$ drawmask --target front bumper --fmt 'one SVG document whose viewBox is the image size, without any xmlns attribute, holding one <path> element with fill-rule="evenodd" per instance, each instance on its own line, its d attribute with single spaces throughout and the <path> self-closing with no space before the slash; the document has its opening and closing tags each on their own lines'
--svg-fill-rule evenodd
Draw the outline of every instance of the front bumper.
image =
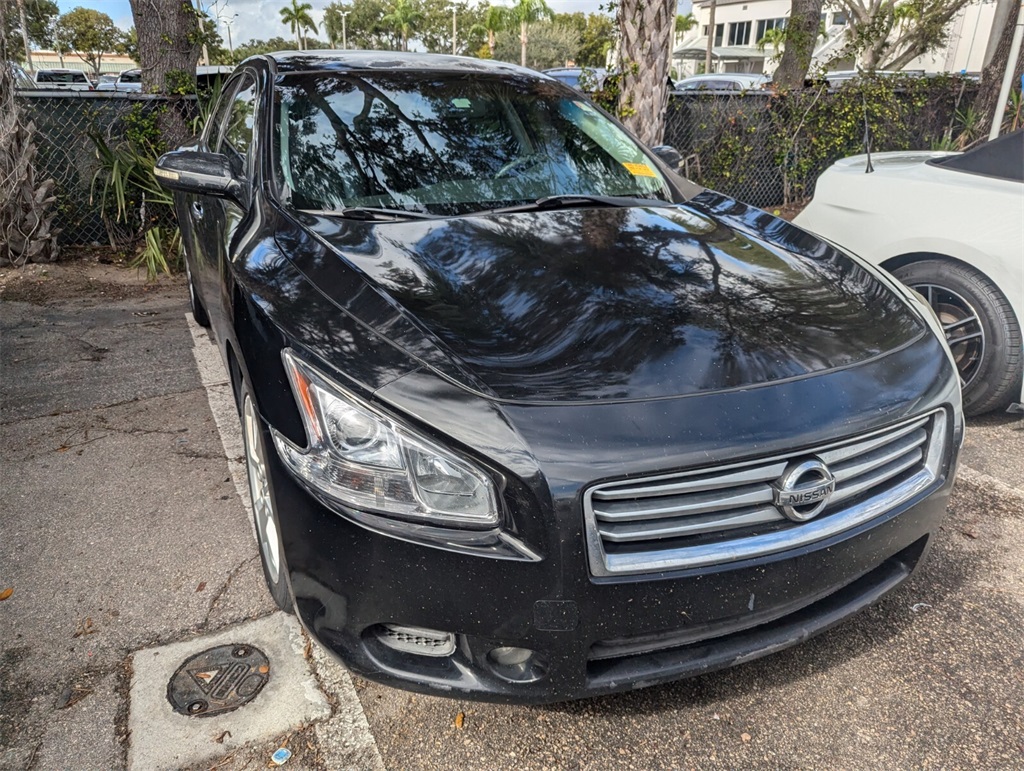
<svg viewBox="0 0 1024 771">
<path fill-rule="evenodd" d="M 763 656 L 805 640 L 864 608 L 908 578 L 924 558 L 946 508 L 957 449 L 954 444 L 946 474 L 932 489 L 859 527 L 805 547 L 754 560 L 673 573 L 666 577 L 643 575 L 609 580 L 590 577 L 582 541 L 538 562 L 510 561 L 444 551 L 371 532 L 323 507 L 290 477 L 275 456 L 270 459 L 296 612 L 307 630 L 354 672 L 369 679 L 405 689 L 460 698 L 516 703 L 546 703 L 624 691 L 709 672 Z M 454 651 L 439 658 L 397 650 L 381 641 L 384 623 L 455 633 Z M 495 661 L 491 651 L 503 647 L 527 649 L 535 656 L 513 668 Z"/>
</svg>

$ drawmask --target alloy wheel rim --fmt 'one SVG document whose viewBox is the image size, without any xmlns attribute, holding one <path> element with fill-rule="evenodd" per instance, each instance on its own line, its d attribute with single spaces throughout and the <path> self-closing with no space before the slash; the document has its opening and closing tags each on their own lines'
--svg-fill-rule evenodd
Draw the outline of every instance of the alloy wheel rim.
<svg viewBox="0 0 1024 771">
<path fill-rule="evenodd" d="M 942 325 L 946 340 L 954 357 L 962 384 L 965 388 L 974 381 L 980 371 L 985 352 L 986 340 L 980 316 L 969 301 L 957 292 L 939 284 L 912 284 L 913 289 L 923 295 L 938 317 Z"/>
<path fill-rule="evenodd" d="M 270 577 L 276 585 L 280 574 L 280 539 L 272 508 L 266 464 L 259 424 L 251 398 L 245 395 L 243 410 L 245 449 L 250 495 L 259 544 Z"/>
</svg>

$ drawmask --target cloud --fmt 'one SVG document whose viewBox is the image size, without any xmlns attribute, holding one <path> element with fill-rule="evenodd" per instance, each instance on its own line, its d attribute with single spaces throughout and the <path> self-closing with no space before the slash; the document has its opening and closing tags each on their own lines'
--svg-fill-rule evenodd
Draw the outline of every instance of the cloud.
<svg viewBox="0 0 1024 771">
<path fill-rule="evenodd" d="M 232 39 L 235 44 L 245 43 L 252 39 L 267 39 L 278 36 L 288 39 L 292 37 L 290 30 L 281 20 L 279 10 L 286 5 L 285 0 L 230 0 L 217 8 L 222 19 L 230 19 L 236 14 L 231 26 Z M 312 15 L 319 29 L 322 21 L 323 9 L 328 3 L 321 0 L 314 0 Z M 222 23 L 220 27 L 221 37 L 227 38 L 226 30 Z"/>
</svg>

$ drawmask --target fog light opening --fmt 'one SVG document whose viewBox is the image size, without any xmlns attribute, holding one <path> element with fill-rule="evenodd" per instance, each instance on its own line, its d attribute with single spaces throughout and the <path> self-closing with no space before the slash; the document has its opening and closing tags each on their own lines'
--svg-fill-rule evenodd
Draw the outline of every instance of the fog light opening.
<svg viewBox="0 0 1024 771">
<path fill-rule="evenodd" d="M 542 654 L 526 648 L 506 646 L 500 646 L 490 650 L 487 655 L 487 661 L 492 671 L 501 678 L 513 682 L 532 682 L 540 679 L 546 675 L 547 669 L 546 659 Z"/>
<path fill-rule="evenodd" d="M 410 654 L 433 657 L 445 657 L 451 655 L 455 650 L 455 635 L 450 632 L 446 632 L 424 628 L 393 624 L 379 624 L 374 629 L 374 634 L 380 643 L 394 650 Z"/>
<path fill-rule="evenodd" d="M 530 649 L 515 647 L 501 646 L 491 650 L 489 655 L 493 662 L 501 666 L 518 666 L 527 662 L 534 653 Z"/>
</svg>

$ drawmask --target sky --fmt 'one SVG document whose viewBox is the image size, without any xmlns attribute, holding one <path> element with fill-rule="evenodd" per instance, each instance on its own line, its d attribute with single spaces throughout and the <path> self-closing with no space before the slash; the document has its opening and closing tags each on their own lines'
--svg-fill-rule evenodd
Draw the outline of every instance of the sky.
<svg viewBox="0 0 1024 771">
<path fill-rule="evenodd" d="M 226 20 L 238 14 L 232 23 L 231 34 L 235 44 L 244 43 L 253 38 L 264 39 L 276 36 L 290 37 L 289 29 L 280 21 L 279 9 L 286 4 L 286 0 L 201 0 L 204 10 L 208 10 L 211 16 L 217 15 Z M 128 0 L 57 0 L 62 13 L 79 6 L 96 9 L 109 15 L 117 26 L 127 29 L 133 26 L 131 9 Z M 598 12 L 605 0 L 548 0 L 548 4 L 557 12 Z M 332 0 L 308 0 L 314 7 L 313 16 L 318 25 L 322 19 L 322 10 Z M 227 39 L 226 29 L 222 25 L 220 31 L 223 38 Z M 684 0 L 688 11 L 690 0 Z"/>
</svg>

